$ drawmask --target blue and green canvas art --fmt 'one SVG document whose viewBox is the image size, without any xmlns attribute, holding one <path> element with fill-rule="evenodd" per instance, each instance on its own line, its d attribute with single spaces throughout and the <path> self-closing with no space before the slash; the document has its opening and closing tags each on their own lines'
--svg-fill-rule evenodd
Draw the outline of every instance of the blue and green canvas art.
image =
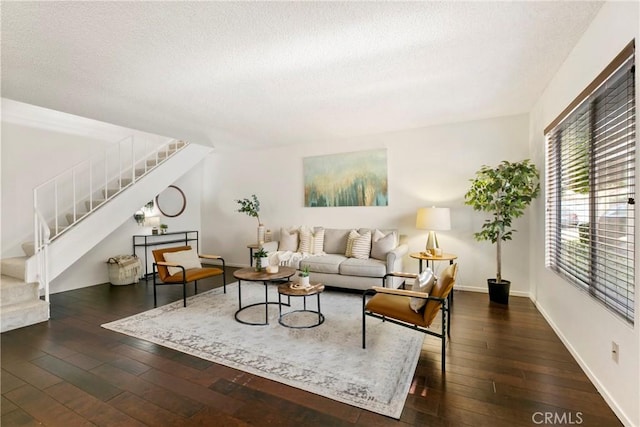
<svg viewBox="0 0 640 427">
<path fill-rule="evenodd" d="M 303 159 L 305 202 L 305 207 L 365 206 L 388 206 L 387 158 L 386 149 L 375 150 L 309 157 Z"/>
</svg>

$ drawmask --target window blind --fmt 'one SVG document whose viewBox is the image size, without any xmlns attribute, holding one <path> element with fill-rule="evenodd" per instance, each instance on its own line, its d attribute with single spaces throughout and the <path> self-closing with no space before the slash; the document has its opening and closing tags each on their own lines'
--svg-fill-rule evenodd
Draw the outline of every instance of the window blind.
<svg viewBox="0 0 640 427">
<path fill-rule="evenodd" d="M 589 93 L 582 92 L 580 102 L 573 102 L 568 110 L 545 131 L 547 143 L 546 194 L 546 266 L 584 290 L 611 310 L 632 324 L 634 320 L 635 282 L 634 262 L 635 246 L 635 150 L 636 144 L 635 121 L 635 66 L 634 45 L 630 44 L 589 87 Z"/>
</svg>

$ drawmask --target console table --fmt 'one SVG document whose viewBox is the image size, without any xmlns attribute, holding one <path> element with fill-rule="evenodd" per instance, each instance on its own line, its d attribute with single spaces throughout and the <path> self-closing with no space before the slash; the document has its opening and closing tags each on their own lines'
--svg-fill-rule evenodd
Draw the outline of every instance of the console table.
<svg viewBox="0 0 640 427">
<path fill-rule="evenodd" d="M 152 247 L 178 243 L 186 246 L 191 242 L 195 241 L 195 249 L 199 254 L 199 235 L 198 231 L 175 231 L 162 234 L 153 234 L 133 235 L 133 254 L 136 255 L 137 248 L 144 248 L 144 254 L 145 273 L 144 277 L 145 279 L 149 276 L 147 258 L 147 248 Z"/>
</svg>

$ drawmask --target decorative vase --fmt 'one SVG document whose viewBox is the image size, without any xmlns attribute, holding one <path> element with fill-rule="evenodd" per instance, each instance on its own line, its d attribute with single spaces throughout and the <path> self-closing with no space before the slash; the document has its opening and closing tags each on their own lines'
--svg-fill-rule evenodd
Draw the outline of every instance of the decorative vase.
<svg viewBox="0 0 640 427">
<path fill-rule="evenodd" d="M 263 224 L 259 224 L 257 231 L 257 243 L 260 244 L 264 243 L 265 241 L 265 227 Z"/>
</svg>

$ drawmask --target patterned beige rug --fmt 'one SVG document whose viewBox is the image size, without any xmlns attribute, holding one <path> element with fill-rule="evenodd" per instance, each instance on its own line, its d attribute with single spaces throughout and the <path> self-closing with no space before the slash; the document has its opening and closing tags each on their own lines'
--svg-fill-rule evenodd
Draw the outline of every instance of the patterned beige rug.
<svg viewBox="0 0 640 427">
<path fill-rule="evenodd" d="M 278 305 L 269 305 L 269 326 L 250 326 L 239 323 L 233 318 L 238 306 L 238 287 L 235 283 L 227 286 L 227 294 L 223 294 L 221 289 L 215 289 L 189 298 L 186 309 L 182 305 L 182 300 L 101 326 L 108 329 L 155 343 L 217 363 L 241 370 L 358 407 L 395 418 L 400 417 L 418 359 L 424 334 L 367 317 L 367 349 L 361 348 L 362 308 L 361 295 L 327 291 L 321 295 L 321 307 L 326 319 L 322 325 L 308 329 L 291 329 L 278 324 Z M 245 282 L 242 286 L 243 306 L 264 300 L 264 287 L 260 284 L 251 284 Z M 241 312 L 240 319 L 247 321 L 263 321 L 265 314 L 264 306 L 256 306 Z M 314 321 L 307 312 L 287 317 L 287 323 L 302 324 Z M 292 309 L 302 309 L 302 298 L 292 298 Z M 277 301 L 276 286 L 269 288 L 269 301 Z M 316 297 L 308 297 L 307 308 L 316 308 Z"/>
</svg>

